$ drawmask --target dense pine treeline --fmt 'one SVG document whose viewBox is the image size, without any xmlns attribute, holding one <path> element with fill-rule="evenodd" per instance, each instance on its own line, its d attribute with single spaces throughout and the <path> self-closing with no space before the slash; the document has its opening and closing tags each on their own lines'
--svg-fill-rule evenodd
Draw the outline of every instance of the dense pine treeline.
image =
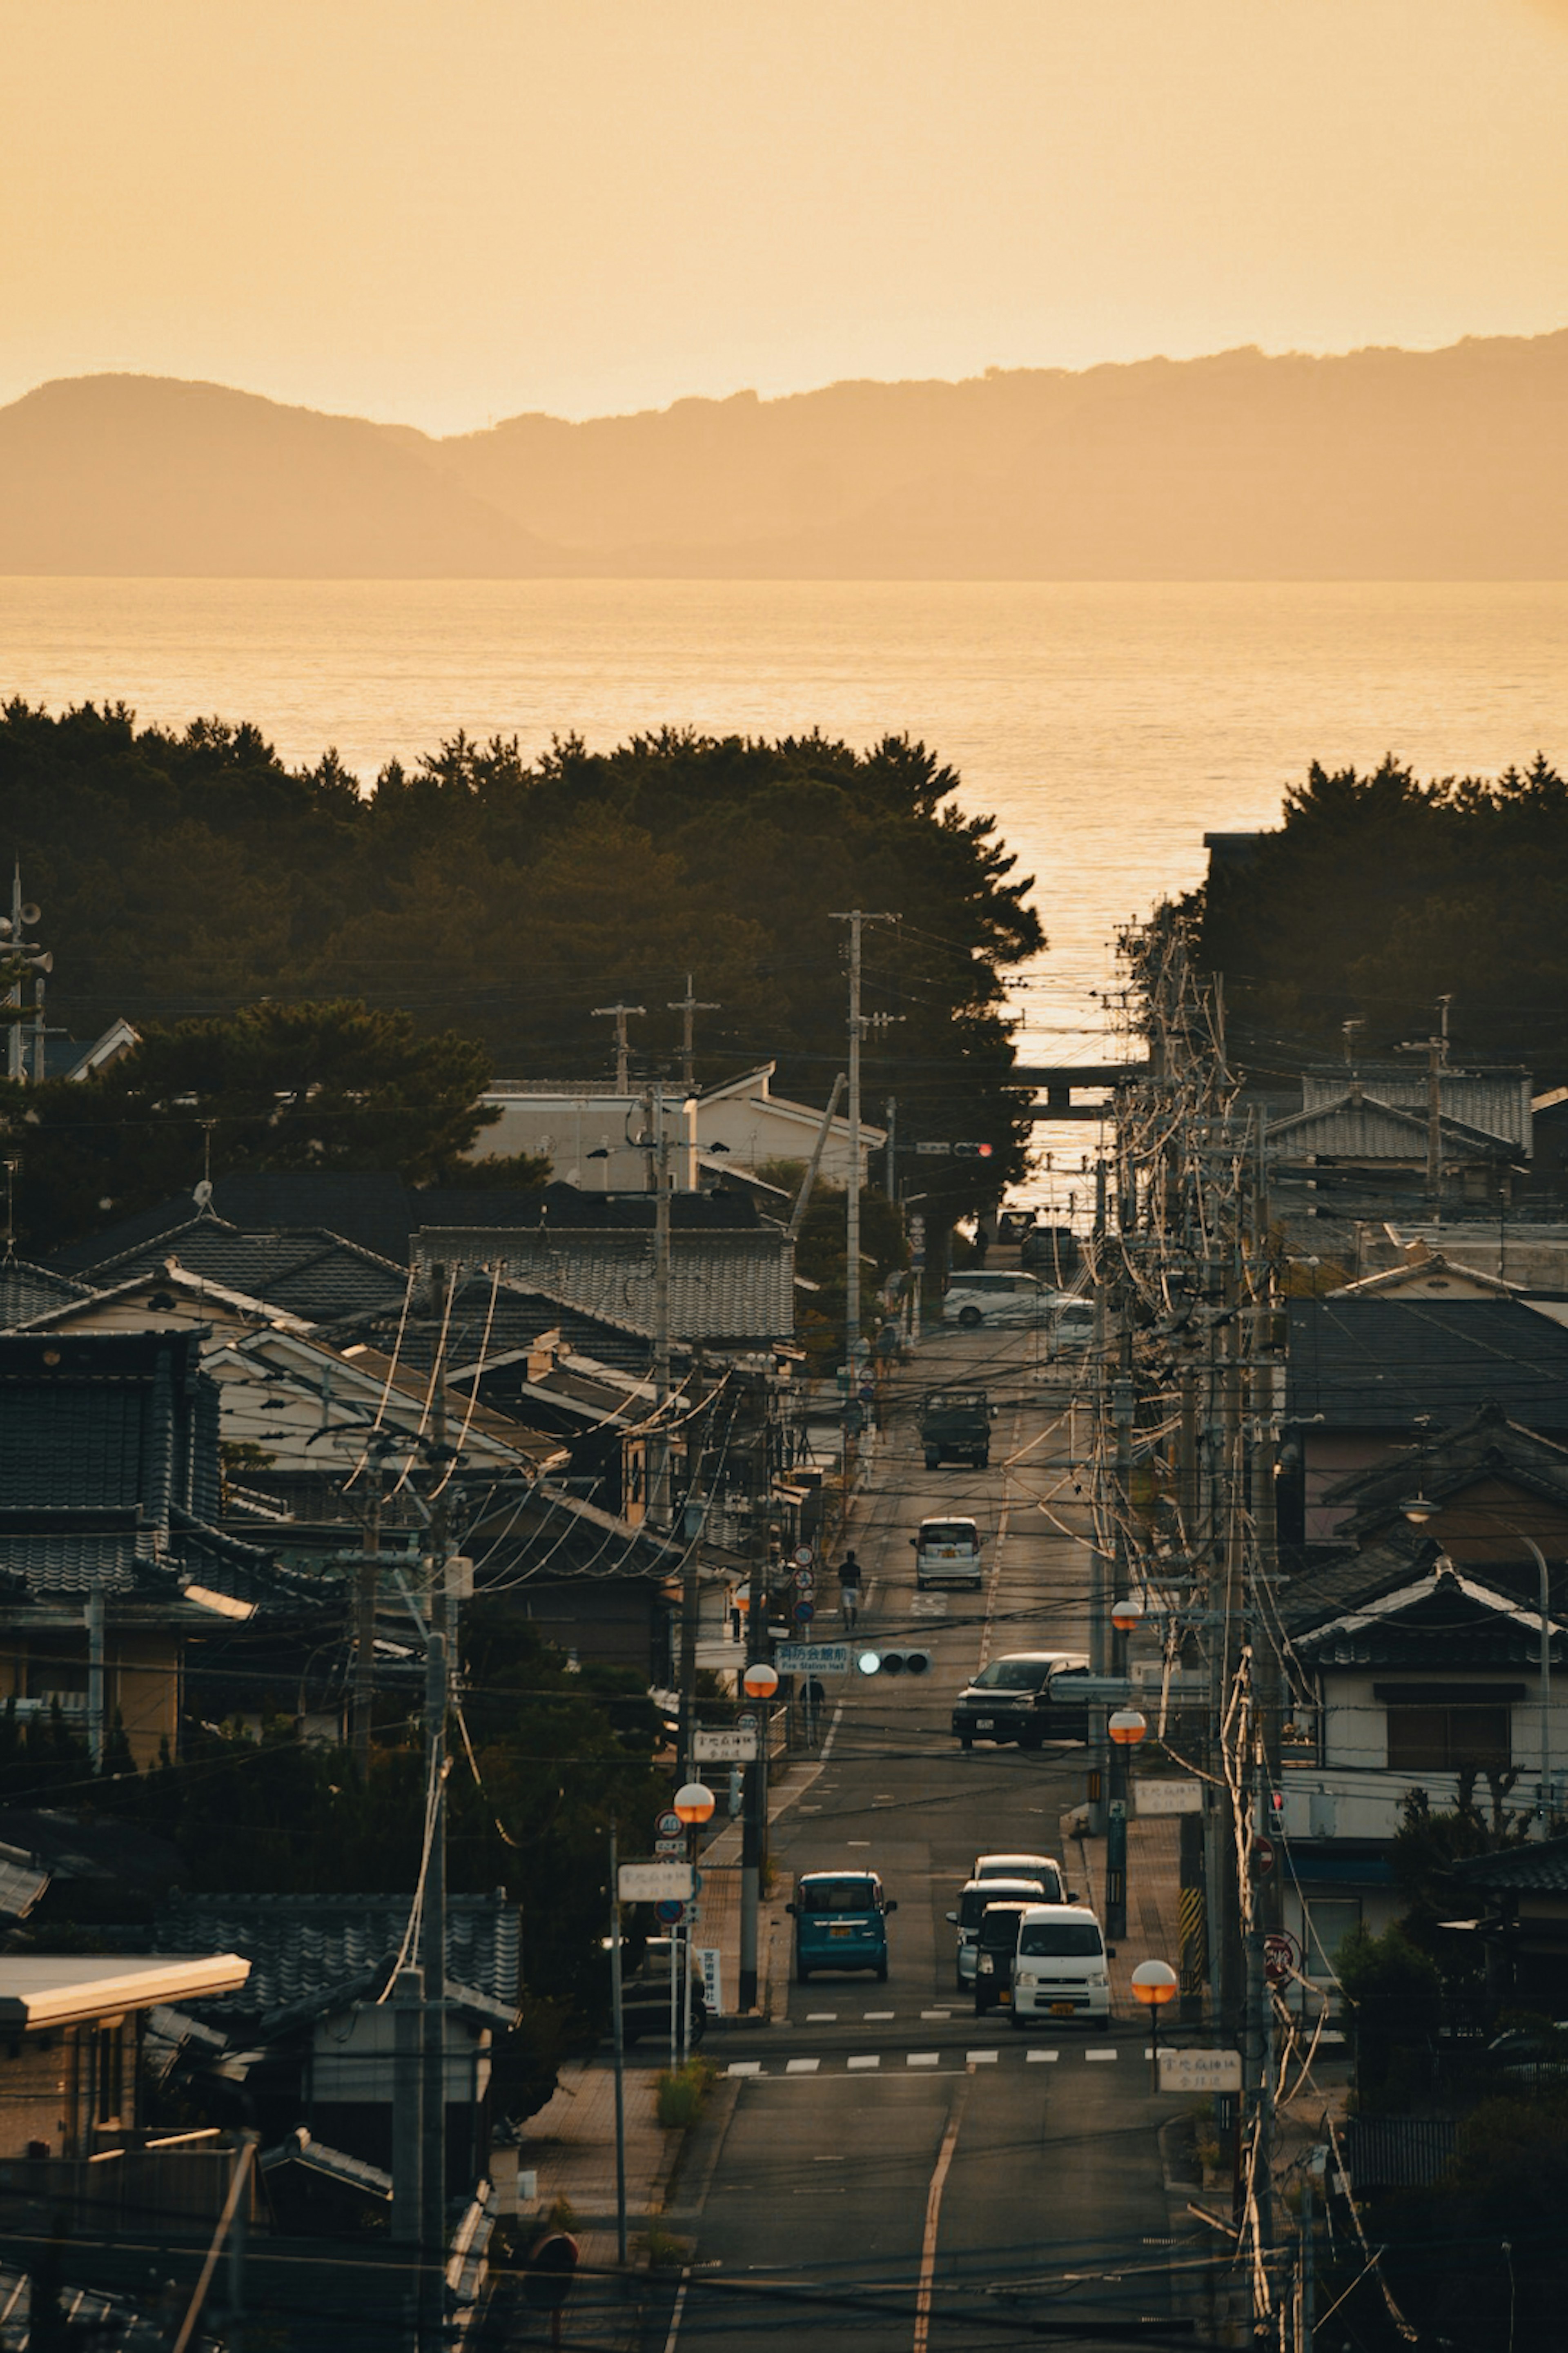
<svg viewBox="0 0 1568 2353">
<path fill-rule="evenodd" d="M 1223 973 L 1237 1051 L 1251 1070 L 1288 1071 L 1307 1053 L 1341 1050 L 1342 1023 L 1359 1020 L 1358 1051 L 1378 1051 L 1431 1030 L 1436 998 L 1448 995 L 1457 1055 L 1527 1063 L 1543 1087 L 1568 1081 L 1568 784 L 1539 754 L 1527 770 L 1510 768 L 1496 779 L 1453 777 L 1424 782 L 1390 757 L 1370 775 L 1312 765 L 1306 782 L 1288 793 L 1282 828 L 1257 837 L 1245 860 L 1218 864 L 1188 905 L 1196 919 L 1199 955 L 1209 971 Z"/>
<path fill-rule="evenodd" d="M 479 744 L 460 734 L 409 770 L 394 763 L 365 791 L 329 751 L 311 770 L 289 771 L 255 727 L 199 719 L 180 734 L 139 727 L 126 708 L 82 706 L 54 716 L 16 701 L 0 712 L 0 850 L 20 862 L 26 895 L 45 908 L 40 937 L 55 955 L 49 1018 L 86 1040 L 121 1014 L 143 1029 L 232 1020 L 245 1006 L 344 1002 L 406 1013 L 426 1043 L 473 1040 L 494 1075 L 579 1078 L 612 1069 L 609 1025 L 592 1011 L 622 997 L 648 1009 L 633 1031 L 639 1068 L 671 1069 L 688 973 L 721 1010 L 700 1017 L 700 1080 L 777 1057 L 779 1091 L 823 1102 L 845 1055 L 845 927 L 833 913 L 857 905 L 901 918 L 867 930 L 864 1011 L 875 1018 L 866 1058 L 868 1115 L 896 1093 L 905 1137 L 980 1136 L 998 1147 L 988 1184 L 1021 1167 L 1023 1130 L 1001 1085 L 1013 1059 L 1003 1000 L 1005 970 L 1044 945 L 1042 929 L 991 819 L 957 811 L 958 777 L 921 745 L 893 737 L 863 753 L 816 735 L 767 743 L 664 732 L 598 755 L 569 739 L 531 765 L 512 740 Z M 190 1080 L 190 1056 L 163 1052 L 159 1098 Z M 214 1168 L 230 1164 L 223 1100 Z M 338 1057 L 331 1084 L 345 1099 L 354 1074 Z M 85 1132 L 100 1114 L 79 1102 L 70 1114 Z M 375 1084 L 388 1084 L 384 1033 Z M 327 1140 L 336 1166 L 350 1146 Z"/>
</svg>

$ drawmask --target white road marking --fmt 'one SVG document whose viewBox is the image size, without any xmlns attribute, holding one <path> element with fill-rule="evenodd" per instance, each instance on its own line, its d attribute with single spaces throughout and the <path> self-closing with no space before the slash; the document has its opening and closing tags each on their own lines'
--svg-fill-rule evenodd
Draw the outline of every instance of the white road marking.
<svg viewBox="0 0 1568 2353">
<path fill-rule="evenodd" d="M 879 2010 L 864 2013 L 863 2017 L 866 2021 L 884 2021 L 893 2020 L 896 2014 L 893 2010 Z"/>
<path fill-rule="evenodd" d="M 1032 2063 L 1050 2063 L 1058 2061 L 1060 2053 L 1057 2048 L 1049 2049 L 1031 2049 L 1026 2054 L 1028 2062 Z"/>
<path fill-rule="evenodd" d="M 847 2068 L 852 2071 L 879 2069 L 880 2063 L 880 2055 L 877 2054 L 850 2056 L 847 2061 Z"/>
<path fill-rule="evenodd" d="M 806 2022 L 837 2022 L 837 2013 L 815 2012 L 807 2014 Z"/>
<path fill-rule="evenodd" d="M 997 2063 L 999 2053 L 994 2047 L 969 2051 L 965 2054 L 966 2060 L 971 2065 L 990 2064 Z"/>
<path fill-rule="evenodd" d="M 923 2010 L 920 2014 L 923 2021 L 944 2021 L 952 2015 L 951 2010 L 946 2009 Z"/>
<path fill-rule="evenodd" d="M 675 2353 L 690 2276 L 690 2267 L 687 2266 L 682 2271 L 679 2285 L 672 2311 L 670 2325 L 663 2353 Z"/>
<path fill-rule="evenodd" d="M 844 1704 L 841 1700 L 835 1709 L 831 1724 L 820 1753 L 821 1761 L 824 1765 L 831 1753 L 844 1711 Z"/>
<path fill-rule="evenodd" d="M 906 2053 L 906 2065 L 912 2067 L 936 2067 L 940 2063 L 940 2053 L 935 2052 L 910 2052 Z"/>
<path fill-rule="evenodd" d="M 1090 2063 L 1099 2062 L 1114 2062 L 1119 2055 L 1117 2048 L 1100 2048 L 1090 2047 L 1085 2052 L 1086 2060 Z"/>
<path fill-rule="evenodd" d="M 872 1841 L 868 1840 L 854 1840 L 846 1842 L 848 1847 L 855 1848 L 869 1848 Z"/>
<path fill-rule="evenodd" d="M 786 2063 L 786 2074 L 804 2074 L 816 2073 L 820 2065 L 820 2060 L 816 2057 L 790 2059 Z"/>
<path fill-rule="evenodd" d="M 752 2077 L 760 2075 L 763 2072 L 762 2063 L 758 2061 L 731 2062 L 726 2073 L 732 2076 Z"/>
</svg>

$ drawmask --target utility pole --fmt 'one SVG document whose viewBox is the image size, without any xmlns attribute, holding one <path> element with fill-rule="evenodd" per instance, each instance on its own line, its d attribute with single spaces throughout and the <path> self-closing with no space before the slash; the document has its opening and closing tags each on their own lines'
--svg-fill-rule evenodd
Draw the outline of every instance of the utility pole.
<svg viewBox="0 0 1568 2353">
<path fill-rule="evenodd" d="M 845 913 L 833 912 L 830 920 L 847 922 L 850 927 L 848 1020 L 848 1162 L 847 1193 L 846 1365 L 852 1392 L 860 1332 L 860 1201 L 862 1184 L 860 1155 L 861 1106 L 860 1061 L 864 1025 L 861 1017 L 862 926 L 870 922 L 898 922 L 897 914 L 868 913 L 858 909 Z"/>
<path fill-rule="evenodd" d="M 369 1483 L 368 1504 L 362 1555 L 356 1569 L 354 1666 L 351 1725 L 352 1748 L 362 1773 L 367 1769 L 370 1757 L 374 1686 L 374 1656 L 384 1465 L 373 1443 L 367 1472 Z"/>
<path fill-rule="evenodd" d="M 765 1804 L 764 1754 L 768 1736 L 766 1704 L 755 1707 L 759 1721 L 758 1757 L 744 1768 L 738 2007 L 742 2017 L 755 2008 L 758 1992 L 758 1915 L 765 1826 L 763 1810 Z M 767 1659 L 766 1596 L 767 1535 L 765 1523 L 760 1519 L 761 1497 L 752 1514 L 752 1554 L 746 1641 L 747 1665 Z"/>
<path fill-rule="evenodd" d="M 659 1528 L 668 1529 L 670 1516 L 669 1439 L 665 1419 L 671 1383 L 670 1303 L 671 1250 L 671 1208 L 669 1184 L 669 1155 L 663 1082 L 656 1082 L 647 1099 L 655 1195 L 654 1310 L 654 1420 L 649 1447 L 648 1515 Z"/>
<path fill-rule="evenodd" d="M 1093 1359 L 1096 1419 L 1102 1432 L 1110 1389 L 1109 1372 L 1109 1295 L 1107 1281 L 1107 1168 L 1103 1158 L 1097 1163 L 1093 1235 L 1094 1304 Z M 1110 1603 L 1108 1565 L 1102 1546 L 1096 1542 L 1089 1550 L 1089 1644 L 1091 1674 L 1102 1678 L 1110 1672 Z M 1098 1702 L 1089 1710 L 1090 1770 L 1089 1831 L 1096 1836 L 1107 1833 L 1109 1760 L 1108 1709 Z M 1103 1461 L 1102 1446 L 1096 1446 L 1096 1465 Z"/>
<path fill-rule="evenodd" d="M 420 1949 L 425 1991 L 423 2023 L 423 2205 L 421 2240 L 421 2339 L 425 2353 L 436 2353 L 445 2336 L 447 1911 L 446 1725 L 449 1701 L 447 1643 L 447 1592 L 450 1512 L 445 1497 L 450 1473 L 447 1423 L 446 1367 L 448 1282 L 446 1266 L 432 1268 L 432 1303 L 437 1351 L 433 1376 L 430 1455 L 437 1481 L 431 1513 L 431 1555 L 425 1708 L 429 1851 L 425 1862 L 425 1892 Z"/>
<path fill-rule="evenodd" d="M 693 992 L 693 975 L 689 972 L 686 977 L 686 994 L 682 1000 L 667 1001 L 668 1008 L 682 1013 L 682 1082 L 685 1095 L 689 1098 L 695 1092 L 694 1018 L 696 1011 L 723 1009 L 719 1003 L 696 1000 Z"/>
<path fill-rule="evenodd" d="M 700 1391 L 703 1367 L 700 1355 L 689 1427 L 688 1473 L 683 1529 L 685 1550 L 682 1565 L 681 1628 L 678 1753 L 680 1769 L 689 1780 L 700 1778 L 693 1752 L 696 1724 L 696 1687 L 699 1618 L 700 1604 L 700 1561 L 704 1495 L 704 1458 L 710 1407 L 705 1409 Z"/>
<path fill-rule="evenodd" d="M 639 1005 L 630 1005 L 618 1000 L 615 1005 L 593 1009 L 593 1018 L 611 1018 L 616 1021 L 616 1092 L 623 1097 L 629 1092 L 628 1069 L 629 1065 L 628 1018 L 646 1018 L 646 1008 Z"/>
<path fill-rule="evenodd" d="M 889 1203 L 896 1203 L 898 1198 L 896 1166 L 896 1137 L 898 1102 L 896 1096 L 889 1095 L 886 1105 L 887 1136 L 885 1154 L 885 1193 Z"/>
</svg>

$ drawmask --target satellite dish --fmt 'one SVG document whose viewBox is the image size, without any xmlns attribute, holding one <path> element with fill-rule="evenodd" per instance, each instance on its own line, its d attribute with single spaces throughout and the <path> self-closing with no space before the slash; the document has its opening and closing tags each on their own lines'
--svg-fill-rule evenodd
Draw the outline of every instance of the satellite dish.
<svg viewBox="0 0 1568 2353">
<path fill-rule="evenodd" d="M 21 911 L 21 918 L 24 927 L 31 928 L 42 921 L 42 911 L 36 903 L 28 902 L 23 905 Z"/>
</svg>

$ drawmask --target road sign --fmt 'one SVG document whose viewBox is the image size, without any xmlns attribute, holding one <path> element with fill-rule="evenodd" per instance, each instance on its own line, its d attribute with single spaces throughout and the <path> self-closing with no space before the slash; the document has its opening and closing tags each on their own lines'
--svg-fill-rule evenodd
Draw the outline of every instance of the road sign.
<svg viewBox="0 0 1568 2353">
<path fill-rule="evenodd" d="M 686 1852 L 684 1838 L 668 1838 L 656 1841 L 656 1858 L 663 1860 L 678 1860 L 684 1857 Z"/>
<path fill-rule="evenodd" d="M 816 1675 L 848 1673 L 850 1661 L 850 1645 L 847 1642 L 783 1642 L 776 1647 L 774 1662 L 781 1672 L 801 1672 Z"/>
<path fill-rule="evenodd" d="M 815 1614 L 815 1603 L 808 1598 L 803 1597 L 796 1600 L 794 1609 L 794 1616 L 798 1624 L 805 1625 L 809 1624 Z"/>
<path fill-rule="evenodd" d="M 1253 1865 L 1259 1876 L 1267 1876 L 1273 1869 L 1276 1859 L 1276 1851 L 1271 1842 L 1267 1840 L 1259 1838 L 1253 1841 L 1251 1851 Z"/>
<path fill-rule="evenodd" d="M 673 1926 L 679 1924 L 684 1918 L 686 1906 L 683 1902 L 671 1898 L 658 1900 L 655 1906 L 656 1917 L 662 1925 Z"/>
<path fill-rule="evenodd" d="M 800 1570 L 808 1571 L 813 1567 L 815 1556 L 811 1545 L 803 1545 L 795 1550 L 794 1556 L 795 1565 Z"/>
<path fill-rule="evenodd" d="M 815 1590 L 816 1579 L 814 1571 L 808 1568 L 796 1570 L 795 1581 L 797 1591 L 803 1594 L 810 1594 Z"/>
<path fill-rule="evenodd" d="M 656 1822 L 656 1831 L 660 1838 L 670 1838 L 679 1835 L 684 1828 L 679 1816 L 671 1810 L 666 1810 L 659 1814 Z"/>
<path fill-rule="evenodd" d="M 721 2014 L 723 2010 L 721 1948 L 702 1947 L 698 1949 L 695 1957 L 702 1978 L 709 2017 Z"/>
<path fill-rule="evenodd" d="M 754 1733 L 760 1729 L 760 1717 L 754 1711 L 747 1710 L 738 1715 L 736 1721 L 737 1729 Z"/>
<path fill-rule="evenodd" d="M 1136 1811 L 1140 1817 L 1163 1816 L 1201 1813 L 1203 1810 L 1202 1786 L 1194 1779 L 1169 1779 L 1149 1780 L 1139 1779 L 1134 1782 Z"/>
<path fill-rule="evenodd" d="M 952 1147 L 946 1142 L 917 1142 L 913 1147 L 917 1156 L 950 1156 Z"/>
<path fill-rule="evenodd" d="M 749 1728 L 699 1730 L 694 1733 L 694 1760 L 700 1762 L 732 1762 L 748 1763 L 755 1761 L 758 1751 L 758 1734 L 755 1726 Z"/>
<path fill-rule="evenodd" d="M 693 1869 L 689 1862 L 664 1861 L 620 1864 L 618 1872 L 618 1896 L 622 1902 L 688 1899 L 693 1892 Z"/>
<path fill-rule="evenodd" d="M 1162 2047 L 1158 2054 L 1161 2092 L 1169 2093 L 1240 2092 L 1242 2083 L 1241 2055 L 1238 2051 L 1204 2048 Z"/>
<path fill-rule="evenodd" d="M 1266 1978 L 1272 1985 L 1282 1985 L 1303 1969 L 1302 1950 L 1294 1936 L 1287 1931 L 1268 1934 L 1264 1940 L 1264 1963 Z"/>
</svg>

